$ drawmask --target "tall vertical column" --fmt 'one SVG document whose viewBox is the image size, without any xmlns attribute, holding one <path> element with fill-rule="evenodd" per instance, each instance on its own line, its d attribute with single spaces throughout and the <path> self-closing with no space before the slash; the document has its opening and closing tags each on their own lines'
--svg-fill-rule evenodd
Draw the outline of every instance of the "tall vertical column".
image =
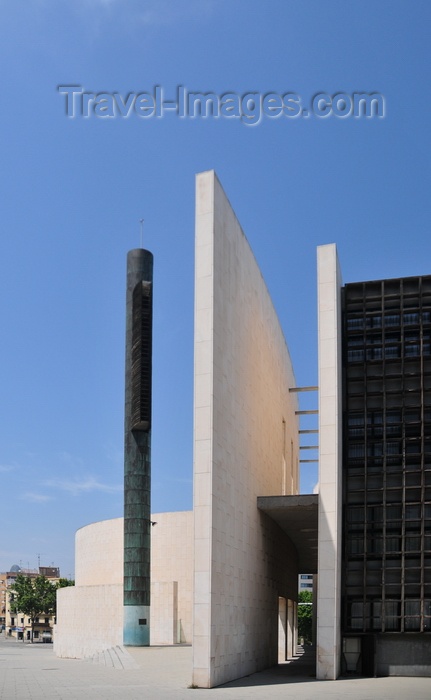
<svg viewBox="0 0 431 700">
<path fill-rule="evenodd" d="M 317 630 L 317 679 L 322 680 L 334 680 L 339 676 L 341 650 L 340 646 L 341 546 L 342 531 L 341 526 L 342 502 L 342 371 L 341 348 L 341 275 L 335 245 L 331 244 L 318 247 L 318 335 L 319 369 L 319 502 L 318 549 Z"/>
<path fill-rule="evenodd" d="M 151 402 L 152 364 L 152 312 L 153 256 L 148 250 L 136 249 L 128 252 L 127 261 L 126 336 L 125 398 L 124 508 L 124 606 L 123 639 L 126 646 L 148 646 L 150 642 L 150 544 L 151 510 L 150 492 L 151 478 Z"/>
</svg>

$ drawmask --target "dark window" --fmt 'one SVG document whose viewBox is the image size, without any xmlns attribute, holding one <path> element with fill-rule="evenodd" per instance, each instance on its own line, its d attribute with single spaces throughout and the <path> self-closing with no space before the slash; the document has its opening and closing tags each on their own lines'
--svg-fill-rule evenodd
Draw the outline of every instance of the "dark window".
<svg viewBox="0 0 431 700">
<path fill-rule="evenodd" d="M 362 330 L 363 326 L 363 317 L 351 317 L 347 319 L 347 326 L 348 330 Z"/>
<path fill-rule="evenodd" d="M 364 444 L 359 443 L 357 444 L 353 444 L 349 446 L 349 450 L 348 455 L 351 458 L 363 458 L 364 456 Z"/>
<path fill-rule="evenodd" d="M 152 384 L 151 376 L 152 360 L 152 283 L 143 281 L 138 283 L 133 291 L 132 318 L 132 333 L 131 398 L 131 421 L 133 430 L 149 432 L 151 425 L 151 406 Z"/>
<path fill-rule="evenodd" d="M 385 348 L 385 357 L 386 359 L 390 359 L 399 358 L 400 354 L 399 346 L 397 345 L 386 345 Z"/>
<path fill-rule="evenodd" d="M 357 414 L 349 414 L 348 419 L 348 425 L 351 426 L 363 426 L 364 424 L 364 415 L 361 413 Z"/>
<path fill-rule="evenodd" d="M 415 325 L 419 323 L 419 312 L 405 312 L 404 315 L 404 324 L 407 325 Z"/>
<path fill-rule="evenodd" d="M 364 353 L 363 349 L 357 349 L 355 350 L 348 350 L 347 357 L 348 355 L 348 361 L 351 362 L 356 362 L 363 361 L 364 357 Z"/>
<path fill-rule="evenodd" d="M 386 314 L 385 317 L 385 326 L 388 327 L 392 327 L 399 326 L 400 324 L 400 315 L 398 314 Z"/>
</svg>

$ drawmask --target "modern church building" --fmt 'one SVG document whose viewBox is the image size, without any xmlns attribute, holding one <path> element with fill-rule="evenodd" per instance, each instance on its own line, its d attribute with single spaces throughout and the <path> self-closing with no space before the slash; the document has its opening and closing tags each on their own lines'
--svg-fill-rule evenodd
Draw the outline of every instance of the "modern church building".
<svg viewBox="0 0 431 700">
<path fill-rule="evenodd" d="M 129 645 L 191 643 L 194 650 L 190 681 L 201 687 L 212 687 L 268 667 L 295 655 L 298 574 L 315 574 L 316 674 L 319 679 L 335 679 L 344 671 L 373 675 L 431 675 L 431 436 L 431 276 L 343 285 L 334 244 L 318 248 L 319 454 L 319 494 L 299 494 L 300 435 L 298 393 L 307 387 L 297 387 L 286 343 L 258 265 L 214 171 L 197 175 L 196 210 L 194 433 L 194 512 L 150 515 L 147 494 L 137 497 L 130 485 L 140 469 L 149 469 L 150 419 L 143 395 L 145 418 L 130 429 L 135 444 L 142 443 L 140 467 L 130 463 L 126 409 L 126 525 L 122 518 L 93 524 L 78 530 L 76 544 L 76 587 L 59 590 L 55 651 L 59 656 L 92 657 L 113 648 L 125 656 Z M 126 398 L 131 378 L 145 395 L 145 356 L 141 354 L 139 367 L 126 372 Z M 142 317 L 142 294 L 148 289 L 143 278 L 139 282 L 139 313 Z M 131 258 L 149 260 L 148 251 L 132 251 Z M 149 350 L 138 334 L 131 345 Z M 134 570 L 140 575 L 145 593 L 140 593 Z M 134 532 L 136 512 L 143 523 Z M 151 586 L 146 573 L 151 561 Z"/>
</svg>

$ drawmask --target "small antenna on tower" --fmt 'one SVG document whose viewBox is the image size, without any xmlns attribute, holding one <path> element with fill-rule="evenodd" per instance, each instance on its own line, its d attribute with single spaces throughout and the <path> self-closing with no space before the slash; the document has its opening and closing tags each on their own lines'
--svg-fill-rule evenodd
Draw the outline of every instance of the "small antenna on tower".
<svg viewBox="0 0 431 700">
<path fill-rule="evenodd" d="M 143 248 L 143 230 L 144 218 L 140 219 L 140 247 Z"/>
</svg>

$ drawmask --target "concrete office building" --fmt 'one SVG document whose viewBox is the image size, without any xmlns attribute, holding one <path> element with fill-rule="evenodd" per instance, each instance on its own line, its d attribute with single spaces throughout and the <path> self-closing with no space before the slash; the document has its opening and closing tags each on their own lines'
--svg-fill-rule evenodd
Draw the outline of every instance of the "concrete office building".
<svg viewBox="0 0 431 700">
<path fill-rule="evenodd" d="M 334 244 L 318 248 L 319 438 L 319 494 L 298 495 L 300 451 L 298 391 L 286 343 L 256 260 L 214 171 L 197 175 L 196 208 L 194 443 L 194 512 L 151 515 L 159 524 L 151 529 L 151 644 L 184 641 L 193 643 L 192 683 L 210 688 L 291 658 L 296 646 L 295 624 L 299 574 L 313 574 L 317 615 L 316 674 L 319 679 L 335 679 L 344 671 L 387 674 L 431 675 L 430 614 L 431 465 L 427 435 L 431 406 L 431 277 L 343 286 Z M 77 534 L 77 587 L 60 591 L 55 649 L 60 656 L 87 656 L 122 643 L 123 521 L 119 519 L 85 527 Z M 94 623 L 90 628 L 84 610 L 91 611 Z M 165 553 L 163 541 L 173 544 Z"/>
</svg>

